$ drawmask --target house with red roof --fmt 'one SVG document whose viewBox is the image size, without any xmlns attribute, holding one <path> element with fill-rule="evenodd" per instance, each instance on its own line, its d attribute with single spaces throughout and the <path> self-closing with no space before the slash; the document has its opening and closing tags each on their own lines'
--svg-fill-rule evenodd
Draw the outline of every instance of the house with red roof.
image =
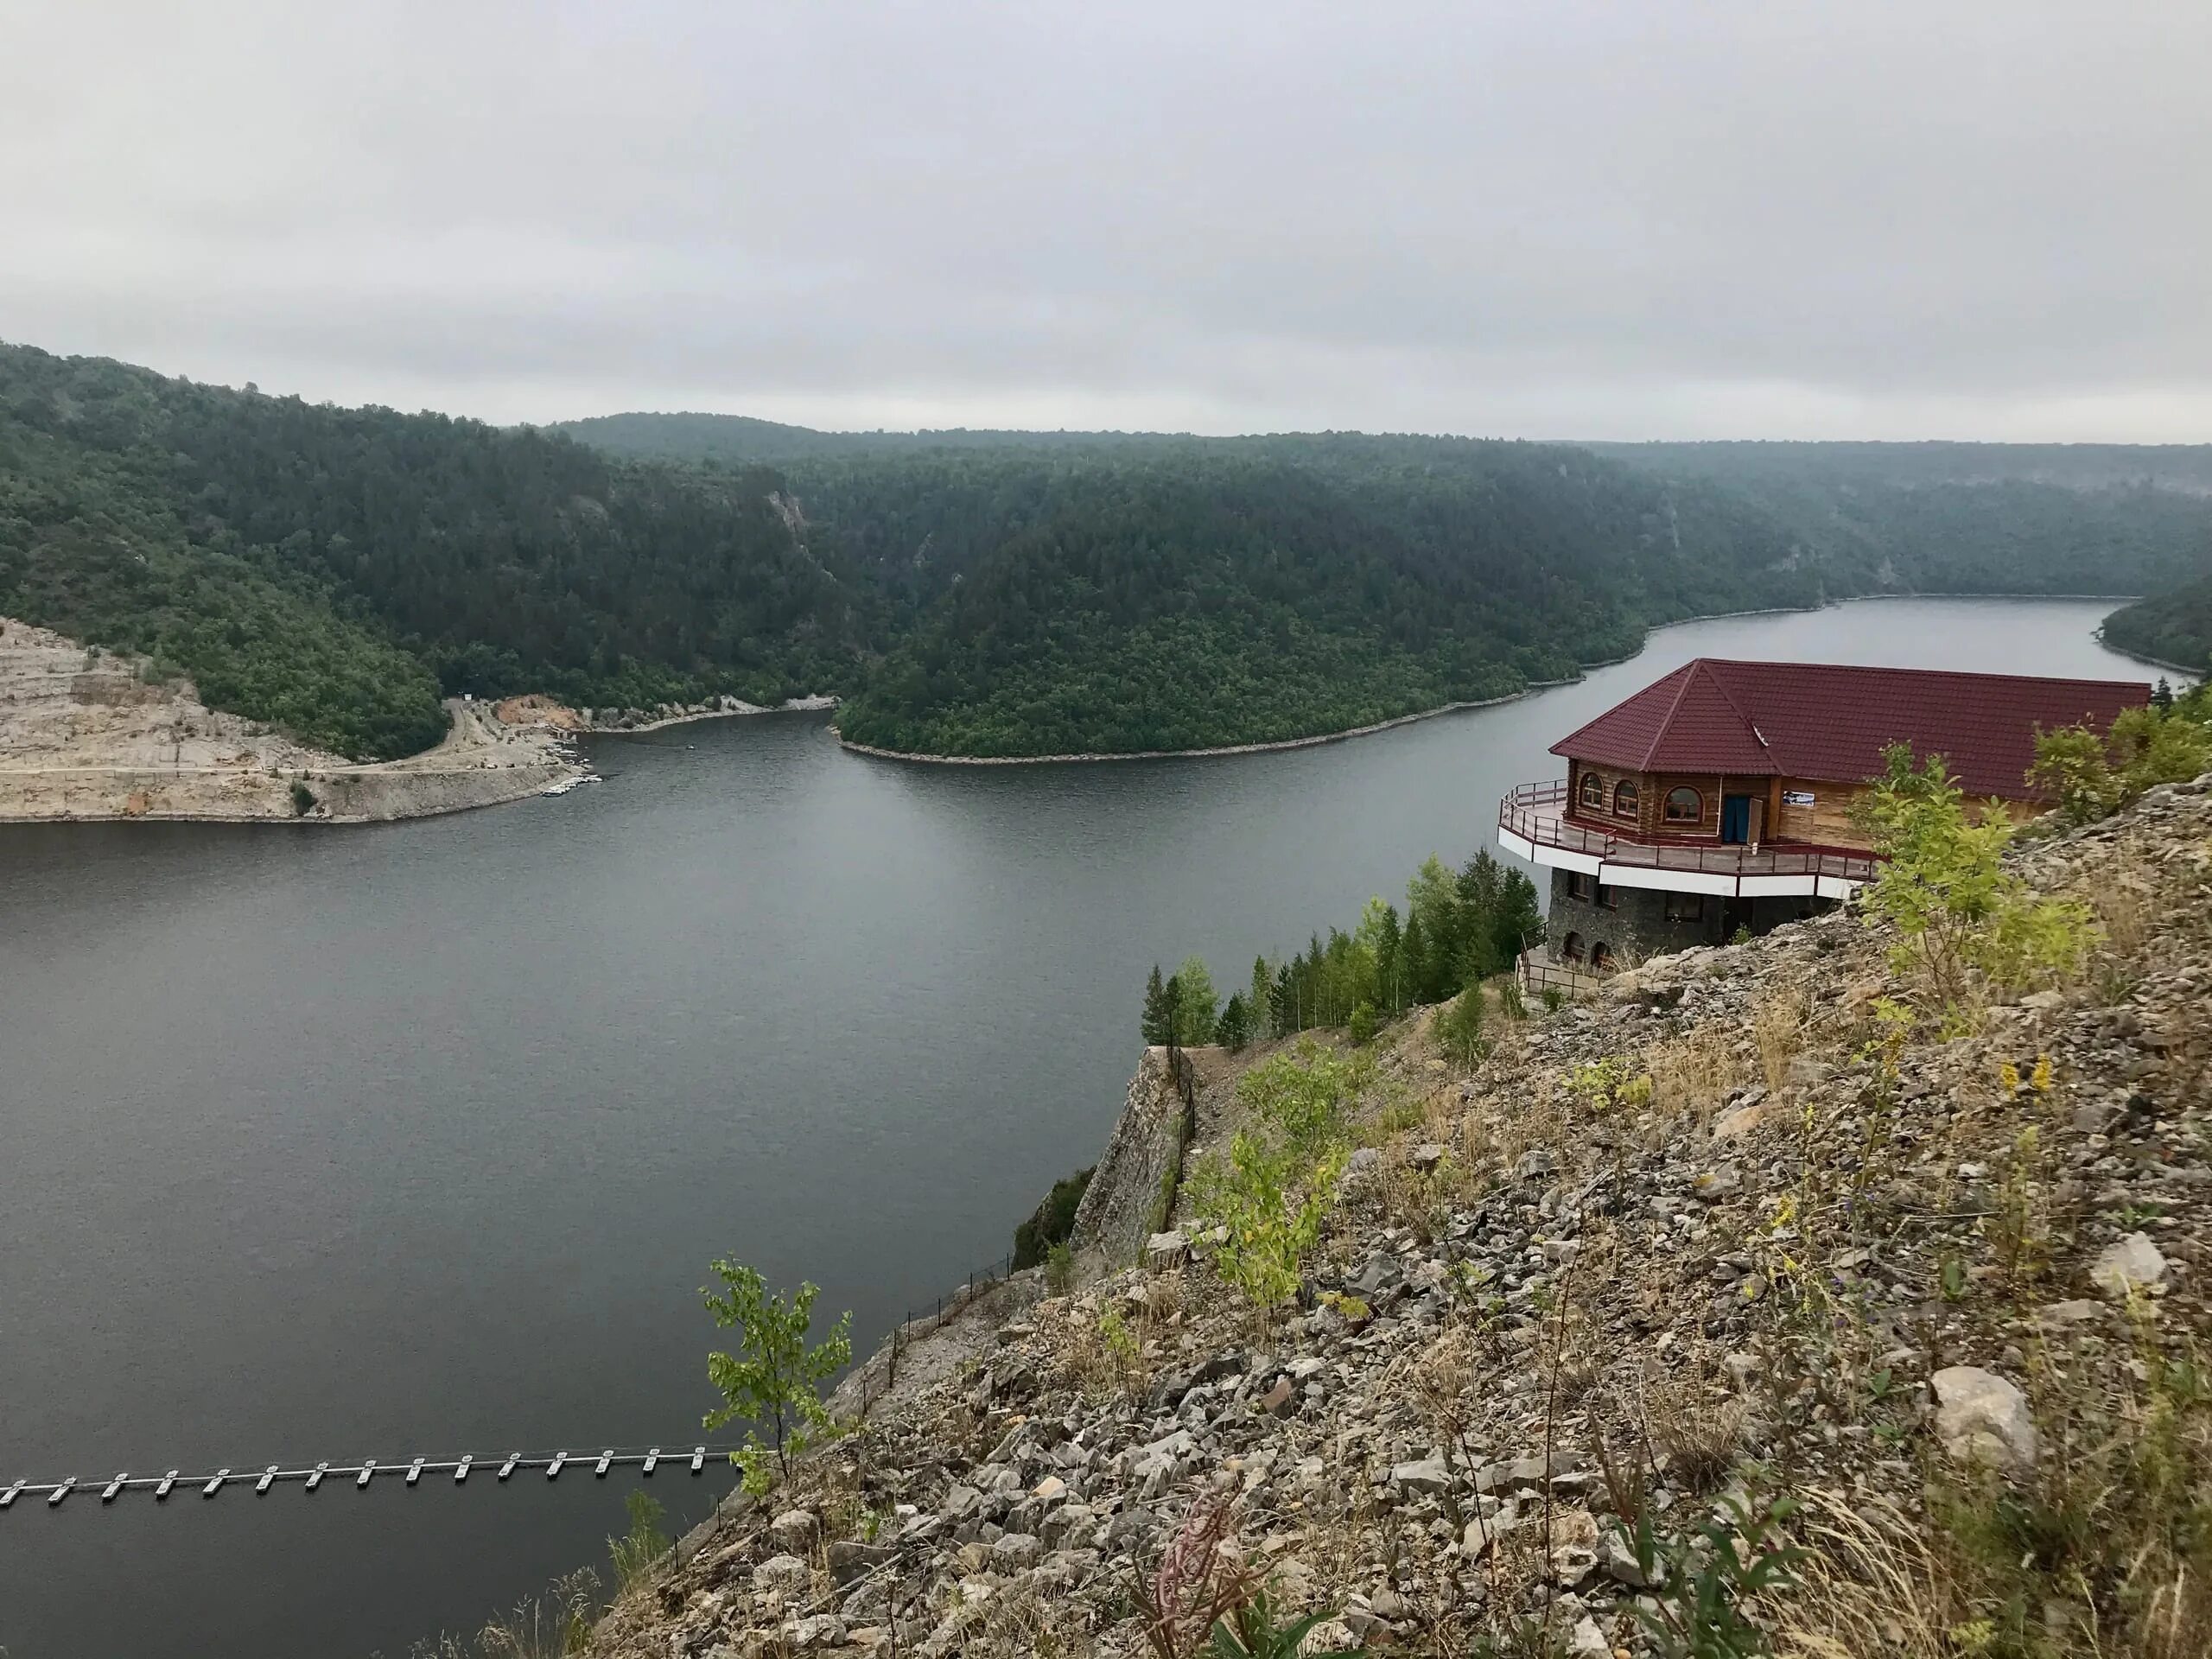
<svg viewBox="0 0 2212 1659">
<path fill-rule="evenodd" d="M 1568 764 L 1564 779 L 1519 786 L 1499 806 L 1499 841 L 1505 849 L 1554 871 L 1545 956 L 1570 974 L 1601 973 L 1645 957 L 1766 930 L 1840 900 L 1874 875 L 1876 861 L 1853 810 L 1895 742 L 1942 757 L 1967 797 L 1996 800 L 2023 818 L 2047 804 L 2027 781 L 2037 732 L 2086 723 L 2101 733 L 2122 710 L 2148 703 L 2147 683 L 1810 664 L 1696 658 L 1552 745 Z"/>
</svg>

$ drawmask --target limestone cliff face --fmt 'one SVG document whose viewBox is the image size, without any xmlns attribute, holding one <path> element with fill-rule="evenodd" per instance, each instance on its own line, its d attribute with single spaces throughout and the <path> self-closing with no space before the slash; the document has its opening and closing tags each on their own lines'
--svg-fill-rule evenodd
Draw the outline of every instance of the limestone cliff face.
<svg viewBox="0 0 2212 1659">
<path fill-rule="evenodd" d="M 1179 1172 L 1182 1152 L 1182 1103 L 1173 1079 L 1166 1048 L 1147 1047 L 1129 1086 L 1124 1109 L 1078 1208 L 1070 1244 L 1085 1276 L 1126 1265 L 1138 1257 L 1151 1230 L 1165 1223 L 1164 1187 Z"/>
</svg>

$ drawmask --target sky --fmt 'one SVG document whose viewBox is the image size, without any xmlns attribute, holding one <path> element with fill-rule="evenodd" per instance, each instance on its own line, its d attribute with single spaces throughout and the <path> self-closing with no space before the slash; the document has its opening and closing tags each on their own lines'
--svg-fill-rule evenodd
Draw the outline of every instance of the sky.
<svg viewBox="0 0 2212 1659">
<path fill-rule="evenodd" d="M 2175 0 L 1850 0 L 1850 3 L 1130 0 L 849 5 L 835 0 L 365 0 L 351 4 L 0 0 L 0 338 L 319 399 L 539 422 L 632 409 L 705 409 L 835 428 L 969 425 L 1239 431 L 1359 428 L 1537 437 L 1835 437 L 2208 442 L 2212 422 L 2212 6 Z"/>
</svg>

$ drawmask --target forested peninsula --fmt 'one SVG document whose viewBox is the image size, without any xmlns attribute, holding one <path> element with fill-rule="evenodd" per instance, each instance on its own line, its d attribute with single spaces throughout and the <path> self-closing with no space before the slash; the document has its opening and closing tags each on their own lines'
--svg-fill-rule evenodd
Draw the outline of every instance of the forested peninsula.
<svg viewBox="0 0 2212 1659">
<path fill-rule="evenodd" d="M 2103 638 L 2111 647 L 2149 661 L 2203 674 L 2212 671 L 2212 574 L 2202 579 L 2150 597 L 2114 612 L 2103 624 Z"/>
<path fill-rule="evenodd" d="M 1247 438 L 1051 433 L 832 434 L 726 416 L 624 416 L 538 430 L 207 386 L 117 363 L 0 345 L 0 614 L 149 659 L 149 673 L 189 675 L 204 702 L 359 760 L 416 753 L 444 734 L 443 696 L 540 693 L 601 712 L 833 694 L 848 740 L 896 753 L 988 758 L 1208 748 L 1306 739 L 1501 696 L 1634 651 L 1649 626 L 1696 614 L 1821 603 L 1869 592 L 2158 592 L 2212 570 L 2212 449 L 2039 453 L 2003 446 L 1586 446 L 1333 433 Z"/>
</svg>

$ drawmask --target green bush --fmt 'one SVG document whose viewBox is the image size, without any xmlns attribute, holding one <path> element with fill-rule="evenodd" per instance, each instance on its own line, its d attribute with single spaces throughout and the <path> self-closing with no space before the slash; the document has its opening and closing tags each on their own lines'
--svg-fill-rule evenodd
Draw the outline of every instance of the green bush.
<svg viewBox="0 0 2212 1659">
<path fill-rule="evenodd" d="M 702 1300 L 719 1326 L 739 1332 L 738 1354 L 709 1353 L 709 1376 L 726 1403 L 705 1414 L 702 1424 L 710 1431 L 740 1420 L 748 1423 L 746 1448 L 731 1458 L 744 1471 L 746 1490 L 759 1495 L 771 1489 L 772 1470 L 788 1482 L 793 1459 L 832 1432 L 833 1425 L 818 1392 L 821 1384 L 850 1362 L 849 1311 L 821 1343 L 809 1347 L 808 1339 L 818 1287 L 805 1282 L 789 1298 L 768 1292 L 760 1272 L 725 1257 L 710 1264 L 724 1289 L 702 1288 Z"/>
<path fill-rule="evenodd" d="M 1488 1054 L 1489 1043 L 1484 1033 L 1484 991 L 1479 984 L 1469 987 L 1444 1008 L 1436 1020 L 1436 1039 L 1446 1054 L 1463 1065 L 1474 1065 Z"/>
<path fill-rule="evenodd" d="M 2013 827 L 1997 803 L 1972 819 L 1940 755 L 1918 763 L 1909 747 L 1896 744 L 1885 751 L 1886 772 L 1859 804 L 1858 816 L 1883 864 L 1863 899 L 1870 917 L 1892 924 L 1901 936 L 1891 962 L 1899 973 L 1918 973 L 1942 1009 L 1955 1010 L 1968 1002 L 1978 976 L 2009 991 L 2051 982 L 2079 969 L 2094 935 L 2087 908 L 2075 901 L 2038 898 L 2001 864 Z"/>
<path fill-rule="evenodd" d="M 1084 1169 L 1055 1183 L 1035 1212 L 1018 1226 L 1014 1235 L 1012 1267 L 1018 1271 L 1045 1262 L 1051 1249 L 1070 1239 L 1077 1213 L 1096 1167 Z"/>
<path fill-rule="evenodd" d="M 2125 710 L 2103 737 L 2085 725 L 2037 734 L 2035 761 L 2027 781 L 2057 796 L 2061 811 L 2071 823 L 2086 823 L 2110 815 L 2158 785 L 2189 781 L 2212 769 L 2212 728 L 2192 713 L 2192 701 Z"/>
</svg>

